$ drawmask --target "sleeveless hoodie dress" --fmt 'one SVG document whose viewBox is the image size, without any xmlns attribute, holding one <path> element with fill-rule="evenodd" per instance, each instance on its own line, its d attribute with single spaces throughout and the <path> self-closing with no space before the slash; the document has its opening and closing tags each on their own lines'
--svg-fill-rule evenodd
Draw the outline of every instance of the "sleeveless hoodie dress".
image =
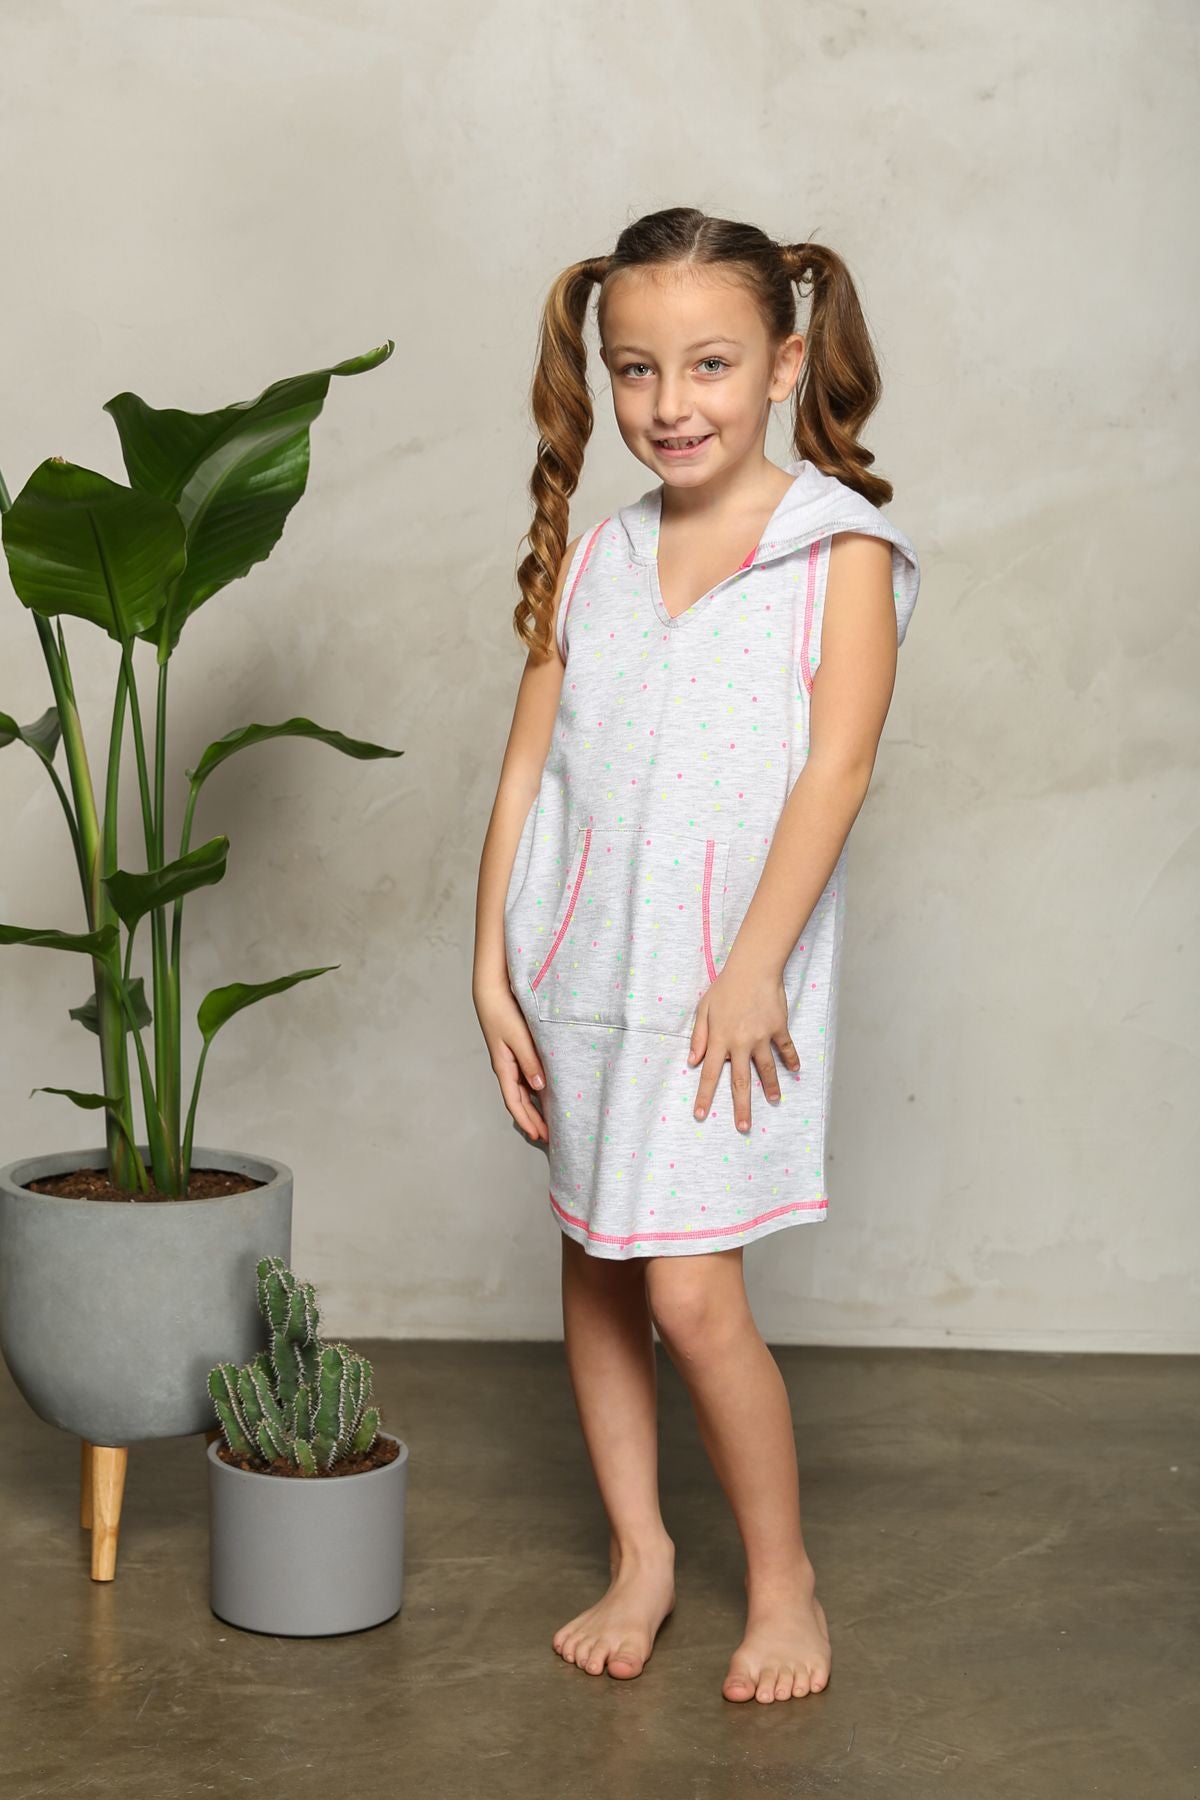
<svg viewBox="0 0 1200 1800">
<path fill-rule="evenodd" d="M 672 619 L 661 598 L 657 561 L 661 485 L 583 533 L 568 570 L 556 628 L 564 668 L 561 697 L 540 785 L 522 828 L 503 908 L 509 981 L 541 1056 L 547 1084 L 535 1099 L 548 1123 L 549 1204 L 560 1228 L 593 1255 L 615 1259 L 708 1252 L 746 1244 L 786 1226 L 826 1219 L 825 1136 L 833 1073 L 847 844 L 783 968 L 789 1027 L 801 1061 L 798 1078 L 775 1056 L 782 1099 L 770 1103 L 752 1062 L 750 1132 L 736 1129 L 727 1060 L 703 1121 L 693 1116 L 703 1062 L 686 1062 L 698 999 L 718 974 L 753 896 L 779 816 L 808 755 L 810 698 L 819 655 L 831 537 L 842 530 L 866 533 L 890 542 L 898 640 L 902 643 L 920 588 L 919 558 L 906 536 L 858 492 L 801 458 L 784 465 L 793 480 L 742 567 Z"/>
</svg>

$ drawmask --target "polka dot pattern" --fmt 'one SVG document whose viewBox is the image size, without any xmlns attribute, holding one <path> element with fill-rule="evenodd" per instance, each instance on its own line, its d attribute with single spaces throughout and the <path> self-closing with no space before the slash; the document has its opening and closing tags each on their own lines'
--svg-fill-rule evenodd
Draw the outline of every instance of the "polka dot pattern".
<svg viewBox="0 0 1200 1800">
<path fill-rule="evenodd" d="M 549 1203 L 559 1227 L 596 1255 L 614 1258 L 713 1251 L 827 1217 L 825 1137 L 834 1060 L 847 844 L 783 968 L 789 1031 L 801 1061 L 796 1075 L 774 1054 L 779 1100 L 770 1099 L 756 1064 L 751 1064 L 751 1129 L 741 1132 L 734 1121 L 729 1062 L 720 1069 L 708 1114 L 693 1116 L 703 1064 L 687 1062 L 698 1000 L 722 969 L 756 889 L 787 797 L 808 756 L 810 690 L 817 665 L 830 543 L 837 530 L 859 530 L 891 541 L 899 639 L 916 600 L 920 569 L 909 540 L 863 498 L 804 461 L 787 464 L 793 482 L 744 565 L 674 616 L 665 607 L 656 567 L 662 490 L 654 489 L 584 533 L 573 557 L 556 626 L 565 663 L 560 700 L 539 790 L 524 821 L 504 904 L 505 943 L 510 980 L 548 1077 L 537 1099 L 546 1118 Z"/>
</svg>

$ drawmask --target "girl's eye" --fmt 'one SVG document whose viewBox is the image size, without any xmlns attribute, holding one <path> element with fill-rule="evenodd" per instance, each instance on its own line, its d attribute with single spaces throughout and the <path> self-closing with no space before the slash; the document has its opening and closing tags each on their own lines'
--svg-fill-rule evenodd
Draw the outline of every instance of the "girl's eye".
<svg viewBox="0 0 1200 1800">
<path fill-rule="evenodd" d="M 628 376 L 634 371 L 647 369 L 648 365 L 642 362 L 624 364 L 619 371 L 622 376 Z M 723 367 L 729 366 L 726 360 L 714 354 L 701 360 L 701 366 L 707 363 L 716 363 Z"/>
</svg>

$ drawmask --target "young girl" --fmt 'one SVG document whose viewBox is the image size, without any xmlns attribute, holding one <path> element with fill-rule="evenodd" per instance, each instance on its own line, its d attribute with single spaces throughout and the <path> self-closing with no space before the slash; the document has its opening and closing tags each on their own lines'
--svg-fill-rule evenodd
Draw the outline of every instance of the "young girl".
<svg viewBox="0 0 1200 1800">
<path fill-rule="evenodd" d="M 473 999 L 505 1104 L 517 1126 L 548 1155 L 549 1205 L 561 1231 L 564 1344 L 582 1429 L 611 1528 L 609 1589 L 553 1636 L 559 1656 L 592 1674 L 638 1676 L 674 1600 L 674 1547 L 658 1508 L 654 1326 L 690 1392 L 704 1444 L 733 1509 L 746 1554 L 747 1625 L 721 1688 L 727 1700 L 769 1702 L 824 1689 L 830 1676 L 831 1642 L 801 1530 L 791 1406 L 779 1367 L 756 1329 L 743 1284 L 743 1247 L 785 1227 L 826 1218 L 824 1143 L 832 1074 L 848 836 L 865 797 L 920 576 L 914 547 L 878 510 L 893 494 L 858 437 L 880 394 L 878 369 L 853 283 L 840 257 L 818 244 L 779 245 L 755 227 L 672 207 L 626 227 L 611 254 L 569 266 L 553 285 L 544 313 L 532 403 L 540 437 L 515 627 L 529 650 L 480 865 Z M 568 542 L 568 511 L 593 423 L 582 329 L 594 285 L 599 335 L 621 439 L 659 484 Z M 795 459 L 781 469 L 763 454 L 771 407 L 791 400 Z M 795 331 L 797 285 L 811 283 L 808 336 Z"/>
</svg>

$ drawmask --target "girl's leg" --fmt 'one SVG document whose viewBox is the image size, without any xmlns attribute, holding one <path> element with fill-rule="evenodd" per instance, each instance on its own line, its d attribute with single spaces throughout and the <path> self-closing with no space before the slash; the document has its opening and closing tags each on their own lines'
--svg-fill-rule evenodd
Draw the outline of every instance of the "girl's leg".
<svg viewBox="0 0 1200 1800">
<path fill-rule="evenodd" d="M 641 1672 L 661 1623 L 674 1605 L 674 1547 L 661 1516 L 658 1493 L 657 1382 L 652 1329 L 645 1288 L 645 1259 L 616 1260 L 593 1257 L 564 1233 L 562 1237 L 562 1299 L 566 1357 L 584 1437 L 610 1525 L 610 1588 L 597 1603 L 561 1627 L 552 1640 L 558 1654 L 590 1672 L 628 1678 Z"/>
<path fill-rule="evenodd" d="M 705 1447 L 732 1507 L 746 1549 L 748 1614 L 744 1638 L 733 1655 L 722 1690 L 727 1699 L 769 1701 L 820 1690 L 828 1680 L 831 1658 L 827 1621 L 815 1591 L 815 1574 L 804 1545 L 800 1522 L 796 1454 L 789 1399 L 782 1373 L 758 1331 L 744 1290 L 741 1247 L 719 1252 L 647 1259 L 646 1283 L 653 1320 L 690 1393 Z"/>
</svg>

